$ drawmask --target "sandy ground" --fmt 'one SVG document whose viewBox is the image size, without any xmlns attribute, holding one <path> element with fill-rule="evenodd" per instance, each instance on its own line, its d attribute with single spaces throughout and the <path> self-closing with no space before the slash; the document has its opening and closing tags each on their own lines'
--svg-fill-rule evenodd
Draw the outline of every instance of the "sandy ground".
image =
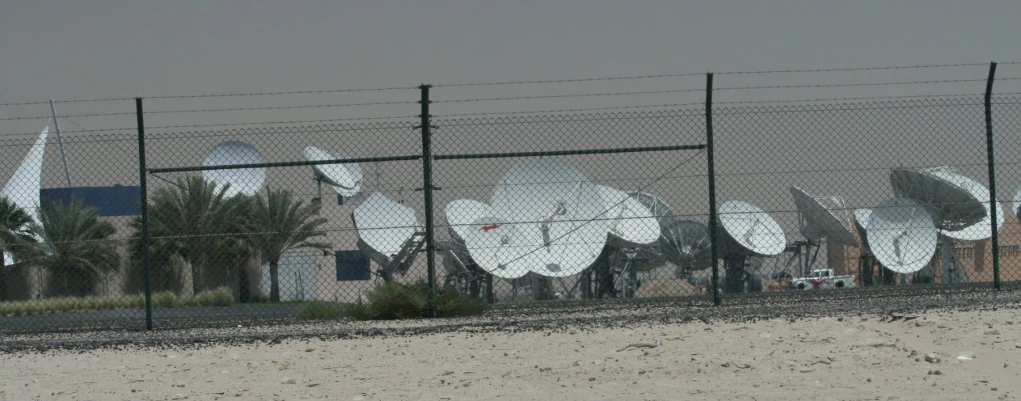
<svg viewBox="0 0 1021 401">
<path fill-rule="evenodd" d="M 744 323 L 649 324 L 629 329 L 568 329 L 556 332 L 480 333 L 459 332 L 408 337 L 325 340 L 285 340 L 281 342 L 163 349 L 143 348 L 34 352 L 20 351 L 1 355 L 0 400 L 152 400 L 175 399 L 206 400 L 294 400 L 317 399 L 356 400 L 465 400 L 496 399 L 672 400 L 685 399 L 728 400 L 985 400 L 1021 399 L 1021 310 L 1013 308 L 986 311 L 918 313 L 894 320 L 889 316 L 762 320 Z M 633 348 L 617 351 L 631 342 L 662 342 L 658 348 Z M 970 361 L 957 359 L 963 352 L 974 356 Z"/>
</svg>

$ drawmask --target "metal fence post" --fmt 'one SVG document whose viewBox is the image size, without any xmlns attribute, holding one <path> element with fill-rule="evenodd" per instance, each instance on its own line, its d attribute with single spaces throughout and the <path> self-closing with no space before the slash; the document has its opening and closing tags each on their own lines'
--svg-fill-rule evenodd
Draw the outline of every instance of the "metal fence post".
<svg viewBox="0 0 1021 401">
<path fill-rule="evenodd" d="M 996 190 L 994 152 L 991 105 L 991 96 L 997 63 L 991 61 L 989 69 L 984 99 L 986 130 L 987 159 L 989 186 L 990 211 L 991 225 L 991 240 L 993 263 L 994 289 L 1000 290 L 1001 286 L 998 235 L 996 215 L 998 204 Z"/>
<path fill-rule="evenodd" d="M 135 98 L 137 124 L 139 172 L 140 186 L 140 204 L 139 204 L 143 245 L 144 287 L 146 330 L 152 330 L 153 324 L 152 320 L 151 279 L 151 274 L 149 248 L 149 235 L 148 224 L 146 158 L 145 144 L 143 100 L 140 96 Z"/>
<path fill-rule="evenodd" d="M 435 253 L 433 225 L 432 194 L 433 189 L 432 176 L 431 130 L 429 108 L 429 91 L 432 86 L 424 83 L 420 87 L 421 97 L 420 103 L 421 109 L 422 157 L 423 163 L 423 182 L 425 225 L 425 233 L 429 295 L 429 310 L 432 317 L 436 317 L 436 290 Z"/>
<path fill-rule="evenodd" d="M 713 305 L 717 306 L 721 305 L 720 291 L 718 287 L 719 283 L 719 263 L 716 195 L 714 153 L 714 140 L 712 124 L 712 109 L 713 73 L 707 73 L 706 80 L 706 98 L 705 103 L 706 125 L 706 144 L 708 171 L 709 209 L 708 229 L 709 231 L 712 265 L 712 278 L 711 289 L 713 292 Z"/>
</svg>

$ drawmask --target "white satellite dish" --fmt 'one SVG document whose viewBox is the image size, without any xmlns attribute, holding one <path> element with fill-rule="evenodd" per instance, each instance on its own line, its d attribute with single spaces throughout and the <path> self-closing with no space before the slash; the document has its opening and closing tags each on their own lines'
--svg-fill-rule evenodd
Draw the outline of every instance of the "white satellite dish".
<svg viewBox="0 0 1021 401">
<path fill-rule="evenodd" d="M 495 276 L 506 279 L 516 279 L 526 275 L 533 269 L 525 263 L 526 258 L 520 258 L 521 254 L 535 249 L 534 241 L 522 241 L 517 225 L 496 217 L 484 216 L 476 219 L 463 230 L 463 239 L 473 261 L 484 270 Z"/>
<path fill-rule="evenodd" d="M 353 211 L 353 216 L 359 238 L 373 251 L 390 258 L 400 253 L 406 242 L 417 232 L 422 231 L 422 227 L 418 224 L 417 217 L 414 210 L 404 205 L 398 203 L 379 193 L 374 193 Z"/>
<path fill-rule="evenodd" d="M 746 263 L 748 257 L 759 257 L 780 255 L 786 247 L 786 237 L 779 224 L 770 216 L 758 207 L 746 202 L 733 200 L 726 202 L 719 206 L 718 211 L 719 228 L 721 232 L 721 254 L 724 259 L 726 273 L 725 290 L 732 293 L 744 291 L 746 278 L 748 274 Z"/>
<path fill-rule="evenodd" d="M 603 217 L 609 221 L 609 233 L 613 239 L 627 245 L 644 245 L 651 244 L 657 241 L 661 234 L 659 223 L 648 208 L 637 200 L 635 196 L 604 185 L 595 185 L 599 190 L 604 201 L 607 212 Z"/>
<path fill-rule="evenodd" d="M 46 142 L 49 130 L 48 126 L 43 129 L 23 160 L 11 177 L 0 192 L 0 197 L 6 197 L 13 203 L 22 209 L 35 219 L 36 214 L 40 206 L 40 196 L 42 171 Z M 12 266 L 15 262 L 13 256 L 9 251 L 3 250 L 4 266 Z M 34 235 L 37 241 L 41 241 L 41 237 Z"/>
<path fill-rule="evenodd" d="M 363 176 L 361 168 L 357 163 L 345 163 L 343 164 L 321 164 L 312 166 L 318 178 L 330 185 L 338 194 L 344 197 L 352 197 L 356 195 L 361 191 Z M 313 146 L 309 146 L 304 149 L 304 154 L 306 161 L 340 160 L 349 159 L 346 155 L 334 152 L 333 154 L 325 150 Z"/>
<path fill-rule="evenodd" d="M 727 247 L 727 253 L 734 252 L 757 256 L 773 256 L 781 254 L 786 246 L 786 238 L 782 229 L 776 221 L 761 209 L 747 202 L 733 200 L 726 202 L 719 206 L 718 215 L 720 226 L 727 238 L 740 246 L 738 247 Z"/>
<path fill-rule="evenodd" d="M 687 220 L 676 220 L 667 224 L 662 230 L 662 236 L 659 242 L 660 250 L 668 261 L 687 271 L 700 270 L 710 267 L 712 262 L 711 253 L 711 243 L 708 233 L 708 226 L 699 222 Z"/>
<path fill-rule="evenodd" d="M 934 255 L 937 244 L 937 231 L 933 220 L 925 208 L 913 200 L 904 198 L 893 198 L 883 202 L 873 210 L 866 224 L 869 248 L 881 264 L 889 270 L 903 274 L 914 273 L 926 267 Z"/>
<path fill-rule="evenodd" d="M 455 240 L 464 241 L 473 230 L 472 225 L 481 218 L 493 216 L 493 210 L 490 205 L 474 200 L 459 199 L 448 203 L 445 209 L 445 214 L 451 235 Z"/>
<path fill-rule="evenodd" d="M 608 226 L 605 203 L 599 190 L 579 171 L 559 161 L 548 158 L 526 160 L 510 169 L 502 178 L 496 187 L 490 203 L 496 218 L 516 226 L 517 239 L 523 246 L 518 249 L 515 259 L 528 269 L 540 275 L 550 277 L 564 277 L 574 275 L 589 267 L 599 256 L 607 238 Z"/>
<path fill-rule="evenodd" d="M 981 199 L 977 197 L 973 188 L 978 183 L 952 171 L 948 166 L 928 169 L 894 169 L 891 173 L 891 182 L 896 196 L 914 200 L 929 211 L 937 227 L 942 230 L 960 230 L 977 223 L 989 215 Z"/>
<path fill-rule="evenodd" d="M 239 194 L 254 195 L 261 189 L 266 178 L 266 168 L 246 168 L 244 169 L 204 170 L 203 177 L 207 180 L 218 184 L 218 189 L 223 185 L 230 185 L 225 193 L 225 197 L 231 197 Z M 209 151 L 203 163 L 204 167 L 230 165 L 257 164 L 265 163 L 264 158 L 256 148 L 246 143 L 238 141 L 226 141 L 217 145 Z"/>
<path fill-rule="evenodd" d="M 793 196 L 797 210 L 804 223 L 801 231 L 806 238 L 817 243 L 823 239 L 844 245 L 857 247 L 859 244 L 850 227 L 850 217 L 847 212 L 842 198 L 836 197 L 818 197 L 810 195 L 800 188 L 792 186 L 790 190 Z"/>
<path fill-rule="evenodd" d="M 971 225 L 956 231 L 944 230 L 942 234 L 951 238 L 956 239 L 970 241 L 979 241 L 991 237 L 992 225 L 991 217 L 992 215 L 992 204 L 990 201 L 988 188 L 981 184 L 967 177 L 959 176 L 954 181 L 959 182 L 961 186 L 968 189 L 983 205 L 985 209 L 985 217 L 977 223 Z M 998 205 L 996 209 L 997 232 L 1001 230 L 1004 218 L 1003 208 Z"/>
</svg>

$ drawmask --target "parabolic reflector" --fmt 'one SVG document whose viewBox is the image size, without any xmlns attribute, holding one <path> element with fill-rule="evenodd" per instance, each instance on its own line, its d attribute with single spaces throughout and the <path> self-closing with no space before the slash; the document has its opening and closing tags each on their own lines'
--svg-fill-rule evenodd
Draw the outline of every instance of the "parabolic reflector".
<svg viewBox="0 0 1021 401">
<path fill-rule="evenodd" d="M 926 169 L 894 169 L 891 173 L 891 183 L 897 197 L 913 200 L 930 212 L 937 227 L 944 230 L 959 230 L 979 222 L 988 215 L 981 199 L 977 198 L 972 187 L 976 182 L 954 172 L 948 167 Z"/>
<path fill-rule="evenodd" d="M 48 130 L 48 125 L 42 131 L 19 166 L 0 192 L 0 196 L 6 197 L 12 202 L 34 217 L 40 205 L 41 176 Z"/>
<path fill-rule="evenodd" d="M 606 203 L 605 208 L 607 212 L 604 218 L 609 220 L 609 233 L 614 239 L 630 245 L 644 245 L 656 242 L 661 235 L 659 223 L 650 210 L 633 196 L 613 188 L 602 185 L 596 185 Z"/>
<path fill-rule="evenodd" d="M 824 238 L 832 242 L 857 247 L 858 243 L 851 230 L 850 223 L 850 218 L 844 205 L 843 199 L 836 197 L 819 197 L 810 195 L 800 188 L 792 186 L 790 190 L 793 196 L 797 210 L 805 221 L 805 225 L 802 229 L 802 234 L 807 238 L 814 241 L 818 241 Z"/>
<path fill-rule="evenodd" d="M 989 197 L 989 189 L 976 181 L 964 176 L 956 176 L 962 187 L 966 188 L 976 198 L 982 203 L 985 209 L 985 214 L 982 220 L 976 223 L 959 230 L 954 231 L 948 230 L 942 232 L 942 234 L 955 239 L 971 241 L 978 241 L 991 237 L 992 223 L 991 219 L 992 213 L 992 204 Z M 1004 218 L 1002 207 L 997 205 L 996 210 L 997 231 L 1001 230 Z"/>
<path fill-rule="evenodd" d="M 357 163 L 345 163 L 343 164 L 325 164 L 313 165 L 312 168 L 321 179 L 328 184 L 339 194 L 344 197 L 351 197 L 361 192 L 363 176 L 361 168 Z M 307 161 L 340 160 L 350 159 L 346 155 L 335 152 L 332 154 L 325 150 L 313 146 L 309 146 L 304 149 L 304 156 Z"/>
<path fill-rule="evenodd" d="M 661 230 L 670 223 L 679 219 L 673 212 L 671 208 L 661 199 L 651 194 L 640 192 L 632 194 L 638 202 L 647 208 L 655 219 L 659 222 Z"/>
<path fill-rule="evenodd" d="M 579 171 L 559 161 L 548 158 L 526 160 L 515 166 L 504 175 L 496 187 L 490 203 L 495 217 L 516 227 L 517 239 L 523 247 L 516 248 L 515 258 L 526 268 L 541 275 L 551 277 L 562 277 L 574 275 L 589 267 L 599 256 L 607 238 L 608 226 L 605 203 L 599 190 Z"/>
<path fill-rule="evenodd" d="M 687 220 L 676 220 L 667 224 L 662 230 L 662 235 L 659 242 L 661 251 L 668 261 L 687 270 L 700 270 L 711 266 L 711 245 L 707 225 L 699 222 Z"/>
<path fill-rule="evenodd" d="M 218 191 L 222 185 L 230 185 L 224 194 L 227 198 L 238 194 L 253 195 L 261 189 L 266 177 L 266 172 L 264 168 L 246 168 L 242 169 L 208 170 L 203 171 L 203 177 L 207 180 L 218 184 Z M 214 166 L 256 164 L 265 163 L 265 160 L 257 149 L 251 145 L 238 141 L 226 141 L 217 145 L 208 152 L 202 166 L 207 167 Z"/>
<path fill-rule="evenodd" d="M 937 234 L 936 227 L 927 210 L 913 200 L 904 198 L 893 198 L 883 202 L 872 211 L 866 226 L 868 234 L 868 245 L 878 262 L 891 271 L 905 274 L 919 271 L 929 263 L 936 249 L 937 243 Z"/>
<path fill-rule="evenodd" d="M 48 125 L 41 132 L 16 170 L 0 192 L 0 197 L 5 197 L 35 219 L 40 205 L 40 197 L 42 169 L 48 132 Z M 4 266 L 11 266 L 15 261 L 9 251 L 3 250 Z M 41 237 L 34 235 L 37 241 L 41 241 Z"/>
<path fill-rule="evenodd" d="M 493 217 L 493 211 L 491 207 L 485 203 L 474 200 L 459 199 L 448 203 L 445 209 L 445 215 L 452 234 L 456 240 L 464 241 L 470 231 L 474 222 L 484 217 Z"/>
<path fill-rule="evenodd" d="M 726 202 L 719 206 L 718 217 L 723 234 L 740 246 L 745 253 L 758 256 L 774 256 L 782 253 L 786 246 L 786 238 L 779 224 L 760 208 L 747 202 L 733 200 Z"/>
<path fill-rule="evenodd" d="M 519 235 L 518 226 L 500 218 L 486 216 L 476 219 L 463 230 L 465 245 L 472 258 L 478 266 L 497 277 L 508 279 L 520 278 L 533 270 L 526 263 L 527 258 L 519 258 L 522 253 L 535 250 L 535 243 L 527 241 L 522 241 Z M 541 250 L 535 253 L 545 252 Z"/>
<path fill-rule="evenodd" d="M 413 209 L 393 201 L 379 193 L 374 193 L 354 210 L 353 215 L 359 238 L 373 250 L 387 257 L 391 257 L 399 253 L 408 239 L 423 228 L 418 225 L 417 217 Z"/>
</svg>

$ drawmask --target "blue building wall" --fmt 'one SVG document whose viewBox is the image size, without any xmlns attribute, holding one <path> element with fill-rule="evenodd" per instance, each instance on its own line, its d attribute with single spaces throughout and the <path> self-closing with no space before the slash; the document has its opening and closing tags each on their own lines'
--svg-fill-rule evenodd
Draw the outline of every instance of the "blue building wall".
<svg viewBox="0 0 1021 401">
<path fill-rule="evenodd" d="M 66 204 L 74 197 L 82 200 L 85 206 L 99 209 L 100 216 L 133 216 L 141 214 L 138 207 L 141 194 L 139 186 L 113 186 L 109 187 L 91 187 L 57 188 L 41 189 L 40 194 L 41 200 L 57 201 Z"/>
</svg>

